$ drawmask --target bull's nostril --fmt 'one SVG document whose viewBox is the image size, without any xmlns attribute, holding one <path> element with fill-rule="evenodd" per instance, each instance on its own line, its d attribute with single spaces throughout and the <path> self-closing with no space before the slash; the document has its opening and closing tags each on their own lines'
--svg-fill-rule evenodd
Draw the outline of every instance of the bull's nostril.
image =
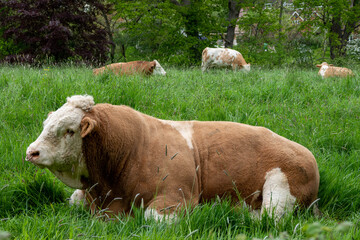
<svg viewBox="0 0 360 240">
<path fill-rule="evenodd" d="M 39 157 L 40 153 L 39 151 L 33 151 L 30 153 L 30 157 L 32 158 L 36 158 Z"/>
<path fill-rule="evenodd" d="M 38 159 L 40 155 L 40 151 L 38 151 L 28 150 L 26 154 L 26 161 L 29 161 L 35 163 L 33 162 L 38 160 L 36 159 Z"/>
</svg>

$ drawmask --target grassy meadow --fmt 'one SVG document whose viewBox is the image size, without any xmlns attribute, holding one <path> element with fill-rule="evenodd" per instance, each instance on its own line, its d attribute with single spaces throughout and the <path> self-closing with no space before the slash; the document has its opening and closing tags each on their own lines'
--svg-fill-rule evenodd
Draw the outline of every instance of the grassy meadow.
<svg viewBox="0 0 360 240">
<path fill-rule="evenodd" d="M 258 239 L 360 239 L 360 67 L 353 68 L 357 77 L 341 79 L 335 78 L 323 79 L 317 75 L 317 69 L 295 69 L 285 68 L 272 70 L 255 68 L 249 73 L 215 70 L 202 74 L 200 68 L 185 69 L 165 68 L 169 75 L 146 77 L 136 76 L 120 77 L 112 75 L 93 76 L 90 68 L 73 66 L 38 68 L 0 66 L 0 239 L 6 239 L 5 234 L 11 234 L 11 239 Z M 133 216 L 120 216 L 118 221 L 106 222 L 98 219 L 81 207 L 69 206 L 66 200 L 73 191 L 58 180 L 47 170 L 42 170 L 25 161 L 25 151 L 28 145 L 35 140 L 42 130 L 42 123 L 46 118 L 49 111 L 55 110 L 65 103 L 67 97 L 76 94 L 88 94 L 93 96 L 96 103 L 104 102 L 128 105 L 142 112 L 158 118 L 176 120 L 220 120 L 240 122 L 252 125 L 264 126 L 285 137 L 306 146 L 314 155 L 317 160 L 320 173 L 319 208 L 322 213 L 321 217 L 314 216 L 311 210 L 302 210 L 284 216 L 277 225 L 271 217 L 265 215 L 260 219 L 253 219 L 247 208 L 240 204 L 235 208 L 225 200 L 217 200 L 194 208 L 191 214 L 185 214 L 174 224 L 144 220 L 142 209 L 133 208 Z"/>
</svg>

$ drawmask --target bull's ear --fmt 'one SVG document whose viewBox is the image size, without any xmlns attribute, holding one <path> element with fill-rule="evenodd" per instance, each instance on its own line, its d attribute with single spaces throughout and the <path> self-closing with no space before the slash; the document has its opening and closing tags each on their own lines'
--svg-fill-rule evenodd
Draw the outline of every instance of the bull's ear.
<svg viewBox="0 0 360 240">
<path fill-rule="evenodd" d="M 155 61 L 152 61 L 150 62 L 146 65 L 144 67 L 144 71 L 146 75 L 151 75 L 153 72 L 156 66 L 156 65 Z"/>
<path fill-rule="evenodd" d="M 82 120 L 80 125 L 81 129 L 81 137 L 83 138 L 93 131 L 97 124 L 96 120 L 92 119 L 89 117 L 84 117 Z"/>
</svg>

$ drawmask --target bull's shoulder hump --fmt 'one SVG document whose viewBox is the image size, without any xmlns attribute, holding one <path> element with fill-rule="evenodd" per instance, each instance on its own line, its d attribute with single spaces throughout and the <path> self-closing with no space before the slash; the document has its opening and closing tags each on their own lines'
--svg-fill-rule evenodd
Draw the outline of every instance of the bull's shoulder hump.
<svg viewBox="0 0 360 240">
<path fill-rule="evenodd" d="M 132 115 L 136 114 L 137 116 L 140 115 L 146 115 L 128 106 L 124 105 L 114 105 L 107 103 L 99 103 L 95 105 L 92 110 L 94 112 L 101 112 L 106 113 L 112 115 L 116 115 L 121 114 L 121 116 L 127 118 L 131 118 Z"/>
<path fill-rule="evenodd" d="M 211 48 L 207 47 L 206 50 L 208 53 L 224 52 L 225 50 L 225 48 Z"/>
<path fill-rule="evenodd" d="M 223 134 L 229 137 L 233 136 L 246 134 L 253 135 L 259 134 L 260 129 L 265 129 L 267 128 L 258 127 L 242 123 L 233 122 L 227 121 L 192 121 L 191 120 L 194 131 L 195 134 L 199 133 L 200 134 L 208 134 L 213 135 L 213 133 L 222 134 Z"/>
<path fill-rule="evenodd" d="M 242 57 L 242 55 L 239 51 L 232 49 L 228 49 L 229 52 L 234 55 L 241 55 Z"/>
</svg>

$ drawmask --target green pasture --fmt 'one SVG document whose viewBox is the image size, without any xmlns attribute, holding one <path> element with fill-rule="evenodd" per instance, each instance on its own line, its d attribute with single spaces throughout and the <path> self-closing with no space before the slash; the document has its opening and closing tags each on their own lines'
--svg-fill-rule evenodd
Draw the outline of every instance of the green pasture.
<svg viewBox="0 0 360 240">
<path fill-rule="evenodd" d="M 254 69 L 249 73 L 215 70 L 202 74 L 200 68 L 182 69 L 165 67 L 168 75 L 147 77 L 135 76 L 122 77 L 111 75 L 93 76 L 90 68 L 73 66 L 38 68 L 0 66 L 0 240 L 11 234 L 11 239 L 237 239 L 360 239 L 360 73 L 360 67 L 353 69 L 357 77 L 341 79 L 337 78 L 323 79 L 317 75 L 317 69 Z M 42 170 L 25 161 L 25 151 L 28 145 L 35 140 L 42 130 L 42 123 L 50 111 L 55 110 L 65 103 L 67 97 L 76 94 L 88 94 L 93 96 L 96 103 L 103 102 L 128 105 L 142 112 L 161 119 L 182 120 L 223 120 L 263 126 L 310 149 L 317 160 L 321 178 L 318 202 L 321 216 L 314 216 L 311 210 L 303 209 L 284 216 L 277 225 L 269 215 L 258 220 L 253 218 L 246 207 L 240 202 L 236 208 L 224 200 L 218 200 L 195 207 L 191 212 L 186 212 L 173 224 L 144 220 L 142 209 L 133 208 L 133 216 L 118 216 L 118 221 L 107 222 L 98 219 L 81 207 L 69 206 L 66 200 L 73 191 L 58 180 L 47 170 Z"/>
</svg>

